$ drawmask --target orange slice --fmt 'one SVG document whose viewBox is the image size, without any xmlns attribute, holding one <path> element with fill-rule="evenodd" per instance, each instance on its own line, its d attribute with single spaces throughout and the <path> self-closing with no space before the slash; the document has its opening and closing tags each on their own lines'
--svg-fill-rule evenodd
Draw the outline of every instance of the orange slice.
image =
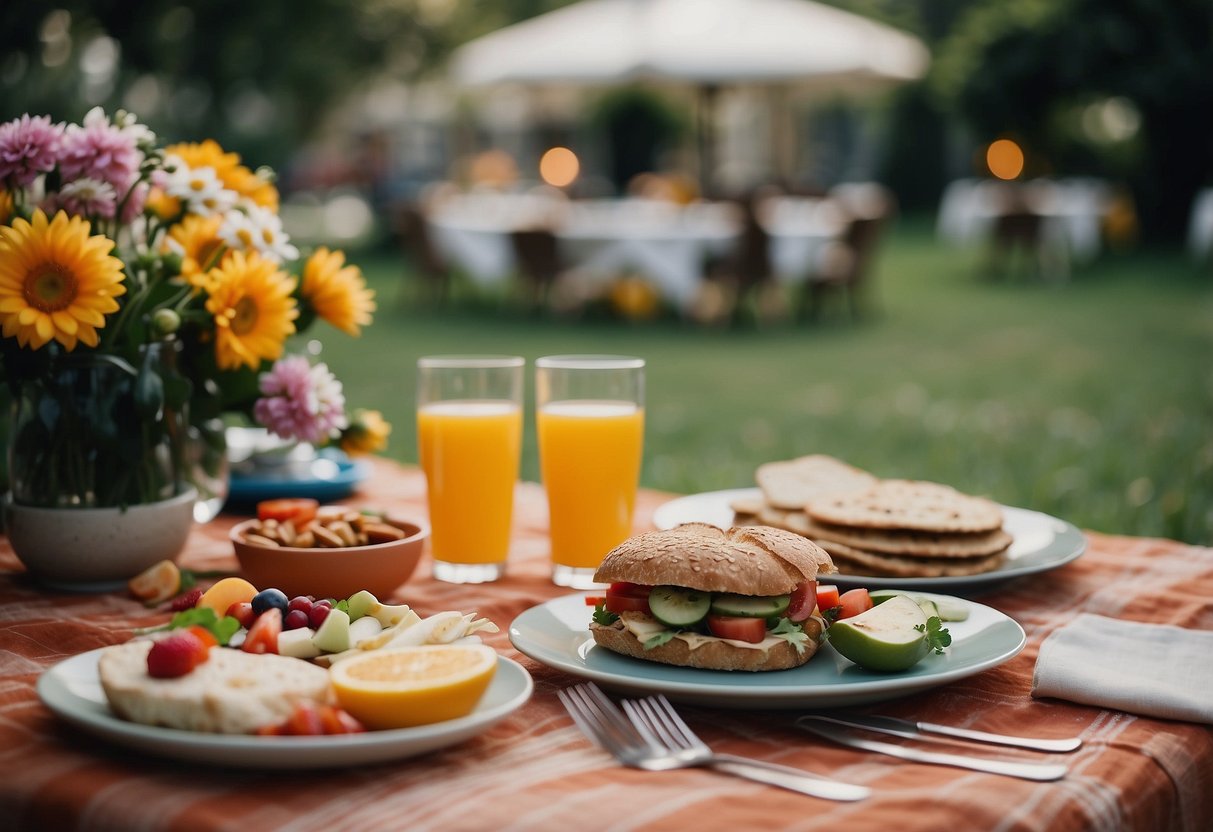
<svg viewBox="0 0 1213 832">
<path fill-rule="evenodd" d="M 129 581 L 128 588 L 132 595 L 149 605 L 157 604 L 176 595 L 180 587 L 181 577 L 179 568 L 171 560 L 161 560 Z"/>
<path fill-rule="evenodd" d="M 496 651 L 482 644 L 463 645 L 432 645 L 378 650 L 338 662 L 331 670 L 331 680 L 340 706 L 369 728 L 384 729 L 408 727 L 444 721 L 469 714 L 480 700 L 492 679 L 497 663 Z"/>
<path fill-rule="evenodd" d="M 203 593 L 196 606 L 211 608 L 220 619 L 225 615 L 231 604 L 241 602 L 250 602 L 259 590 L 245 579 L 237 577 L 228 577 L 219 580 Z"/>
</svg>

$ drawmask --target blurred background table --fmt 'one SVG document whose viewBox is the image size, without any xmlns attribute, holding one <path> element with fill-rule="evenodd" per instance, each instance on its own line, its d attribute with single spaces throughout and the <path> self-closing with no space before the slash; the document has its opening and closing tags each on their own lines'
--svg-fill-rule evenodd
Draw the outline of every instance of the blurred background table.
<svg viewBox="0 0 1213 832">
<path fill-rule="evenodd" d="M 576 680 L 518 655 L 504 633 L 518 613 L 565 592 L 549 583 L 545 500 L 538 484 L 518 484 L 513 544 L 507 579 L 492 585 L 444 585 L 431 580 L 428 560 L 397 594 L 424 615 L 447 609 L 477 610 L 502 626 L 488 643 L 528 667 L 537 686 L 530 704 L 473 741 L 413 760 L 346 770 L 274 773 L 173 763 L 111 745 L 59 722 L 38 702 L 33 687 L 42 670 L 71 655 L 128 639 L 132 628 L 164 619 L 122 594 L 68 595 L 45 591 L 29 581 L 5 541 L 0 541 L 0 806 L 6 829 L 347 830 L 619 829 L 654 830 L 820 829 L 1197 830 L 1213 829 L 1213 733 L 1207 726 L 1168 722 L 1028 696 L 1032 671 L 1041 639 L 1082 611 L 1207 629 L 1213 626 L 1213 551 L 1164 540 L 1090 535 L 1090 550 L 1076 562 L 1042 577 L 1010 583 L 980 599 L 1017 619 L 1029 634 L 1026 650 L 1004 666 L 926 693 L 880 706 L 887 713 L 1011 733 L 1084 737 L 1084 749 L 1066 758 L 1071 771 L 1062 782 L 1041 784 L 899 761 L 824 744 L 791 728 L 794 713 L 682 709 L 688 720 L 717 750 L 756 756 L 872 787 L 873 798 L 858 804 L 833 804 L 701 770 L 653 773 L 622 769 L 580 735 L 553 694 Z M 425 485 L 420 471 L 380 460 L 353 505 L 385 507 L 405 518 L 425 516 Z M 181 563 L 196 569 L 235 569 L 226 532 L 240 517 L 227 515 L 194 530 Z M 652 511 L 670 495 L 641 490 L 636 529 L 647 528 Z"/>
</svg>

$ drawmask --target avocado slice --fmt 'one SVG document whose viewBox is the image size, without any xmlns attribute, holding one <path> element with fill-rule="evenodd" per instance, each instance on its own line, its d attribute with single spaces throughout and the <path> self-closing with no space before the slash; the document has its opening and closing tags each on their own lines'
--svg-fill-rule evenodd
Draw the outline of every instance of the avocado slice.
<svg viewBox="0 0 1213 832">
<path fill-rule="evenodd" d="M 859 615 L 836 622 L 827 629 L 828 640 L 841 655 L 865 669 L 894 672 L 908 669 L 927 655 L 930 649 L 925 630 L 928 617 L 921 607 L 908 597 L 899 596 L 891 598 Z"/>
</svg>

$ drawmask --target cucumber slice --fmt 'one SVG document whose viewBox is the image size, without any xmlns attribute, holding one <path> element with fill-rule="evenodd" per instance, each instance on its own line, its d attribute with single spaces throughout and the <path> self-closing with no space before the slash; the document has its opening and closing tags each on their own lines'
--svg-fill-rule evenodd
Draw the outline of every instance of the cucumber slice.
<svg viewBox="0 0 1213 832">
<path fill-rule="evenodd" d="M 881 589 L 868 592 L 875 606 L 894 597 L 903 596 L 909 598 L 919 604 L 929 617 L 936 616 L 943 621 L 965 621 L 969 616 L 969 608 L 963 600 L 946 597 L 929 598 L 906 591 L 891 589 Z"/>
<path fill-rule="evenodd" d="M 711 604 L 711 611 L 716 614 L 728 616 L 759 618 L 771 618 L 781 616 L 787 609 L 790 602 L 790 595 L 767 596 L 751 596 L 728 593 L 723 593 L 713 597 Z"/>
<path fill-rule="evenodd" d="M 708 613 L 711 606 L 711 593 L 674 586 L 657 586 L 652 589 L 648 599 L 650 611 L 655 619 L 670 627 L 688 627 L 702 620 Z"/>
</svg>

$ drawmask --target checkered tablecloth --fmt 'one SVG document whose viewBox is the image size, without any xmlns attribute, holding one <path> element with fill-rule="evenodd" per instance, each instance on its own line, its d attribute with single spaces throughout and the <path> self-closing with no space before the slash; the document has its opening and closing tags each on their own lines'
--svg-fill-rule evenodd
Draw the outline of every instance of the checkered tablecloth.
<svg viewBox="0 0 1213 832">
<path fill-rule="evenodd" d="M 324 830 L 691 830 L 1045 830 L 1213 830 L 1213 730 L 1206 726 L 1157 720 L 1029 696 L 1033 666 L 1043 637 L 1081 612 L 1213 630 L 1213 550 L 1163 540 L 1089 535 L 1089 550 L 1079 561 L 1044 575 L 1011 583 L 980 598 L 1023 624 L 1029 643 L 1020 656 L 993 671 L 878 707 L 885 713 L 1009 733 L 1084 737 L 1084 748 L 1068 758 L 1071 772 L 1059 783 L 1035 783 L 935 766 L 913 764 L 826 744 L 791 728 L 794 713 L 682 708 L 687 719 L 716 750 L 759 757 L 872 787 L 873 797 L 860 803 L 834 804 L 702 770 L 650 773 L 621 768 L 581 736 L 564 713 L 554 692 L 576 680 L 516 654 L 503 632 L 518 613 L 563 593 L 548 581 L 545 501 L 538 485 L 519 484 L 508 578 L 490 586 L 454 586 L 432 581 L 427 561 L 397 594 L 425 615 L 445 609 L 477 610 L 503 627 L 488 643 L 527 666 L 537 684 L 533 700 L 507 720 L 465 744 L 400 763 L 313 772 L 257 772 L 166 761 L 107 744 L 60 722 L 38 701 L 34 688 L 39 673 L 65 657 L 128 639 L 132 629 L 164 619 L 121 594 L 82 596 L 48 592 L 29 580 L 6 542 L 0 539 L 0 828 L 51 830 Z M 351 502 L 388 507 L 402 516 L 425 517 L 424 479 L 418 471 L 378 460 L 372 477 Z M 235 569 L 226 530 L 239 518 L 226 516 L 194 531 L 181 561 L 192 568 Z M 640 497 L 636 527 L 646 528 L 653 509 L 669 496 L 646 491 Z M 1117 662 L 1116 644 L 1108 644 L 1108 662 Z"/>
</svg>

